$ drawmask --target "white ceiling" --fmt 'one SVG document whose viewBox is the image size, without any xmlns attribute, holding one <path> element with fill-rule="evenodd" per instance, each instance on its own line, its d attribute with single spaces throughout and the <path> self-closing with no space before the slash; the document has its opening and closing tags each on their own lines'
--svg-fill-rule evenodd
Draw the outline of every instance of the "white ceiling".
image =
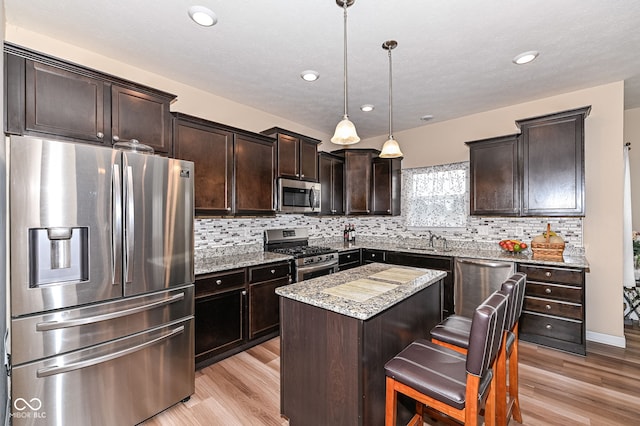
<svg viewBox="0 0 640 426">
<path fill-rule="evenodd" d="M 436 122 L 615 81 L 625 80 L 625 109 L 640 107 L 640 0 L 485 0 L 357 0 L 348 10 L 349 115 L 363 139 L 388 133 L 388 55 L 380 46 L 388 38 L 399 41 L 393 54 L 394 131 L 426 125 L 419 117 L 432 113 Z M 332 0 L 4 0 L 7 24 L 22 27 L 110 57 L 288 119 L 330 135 L 343 112 L 343 10 Z M 217 26 L 201 28 L 188 19 L 187 8 L 194 4 L 206 5 L 218 15 Z M 540 57 L 530 65 L 516 66 L 511 61 L 515 55 L 526 50 L 540 50 Z M 320 79 L 314 83 L 304 82 L 298 75 L 307 68 L 320 72 Z M 373 113 L 362 113 L 358 107 L 366 102 L 377 106 Z"/>
</svg>

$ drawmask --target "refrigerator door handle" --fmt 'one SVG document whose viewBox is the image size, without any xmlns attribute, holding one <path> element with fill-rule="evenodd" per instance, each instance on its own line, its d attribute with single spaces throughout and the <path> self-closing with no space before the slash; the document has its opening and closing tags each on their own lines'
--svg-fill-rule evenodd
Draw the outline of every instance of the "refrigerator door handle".
<svg viewBox="0 0 640 426">
<path fill-rule="evenodd" d="M 125 283 L 129 284 L 133 282 L 133 265 L 135 233 L 134 230 L 135 226 L 135 222 L 134 218 L 135 210 L 133 187 L 133 172 L 131 166 L 126 166 L 125 181 L 126 179 L 125 198 L 125 212 L 126 228 L 125 233 L 126 237 L 125 278 Z"/>
<path fill-rule="evenodd" d="M 38 369 L 36 375 L 38 378 L 42 378 L 69 372 L 80 369 L 85 368 L 112 360 L 119 358 L 144 349 L 175 336 L 184 332 L 185 327 L 183 325 L 172 330 L 168 333 L 162 336 L 153 339 L 147 342 L 140 344 L 115 352 L 89 359 L 68 364 L 69 365 L 55 366 Z"/>
<path fill-rule="evenodd" d="M 84 325 L 113 319 L 131 315 L 158 307 L 168 305 L 184 299 L 186 294 L 183 292 L 161 300 L 135 307 L 99 315 L 60 321 L 49 321 L 41 322 L 36 324 L 36 331 L 48 331 Z"/>
<path fill-rule="evenodd" d="M 119 164 L 113 164 L 112 169 L 112 248 L 111 252 L 112 280 L 112 285 L 120 285 L 122 276 L 122 238 L 122 192 L 120 168 Z"/>
</svg>

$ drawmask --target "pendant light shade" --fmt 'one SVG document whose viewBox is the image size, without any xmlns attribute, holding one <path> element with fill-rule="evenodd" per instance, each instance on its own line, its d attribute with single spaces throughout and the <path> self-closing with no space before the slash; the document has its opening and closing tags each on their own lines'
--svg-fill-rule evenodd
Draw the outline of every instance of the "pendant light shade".
<svg viewBox="0 0 640 426">
<path fill-rule="evenodd" d="M 343 119 L 337 124 L 335 132 L 331 140 L 332 143 L 340 145 L 350 145 L 361 141 L 356 131 L 355 125 L 349 120 L 348 113 L 348 90 L 347 67 L 347 8 L 353 4 L 356 0 L 336 0 L 337 5 L 343 8 L 344 22 L 344 74 L 343 78 L 344 86 L 344 110 Z"/>
<path fill-rule="evenodd" d="M 378 156 L 382 158 L 395 158 L 404 156 L 398 143 L 393 136 L 393 129 L 392 120 L 393 116 L 392 101 L 392 67 L 391 50 L 397 47 L 397 42 L 393 40 L 389 40 L 382 43 L 382 48 L 388 51 L 389 63 L 389 139 L 383 144 L 382 151 Z"/>
</svg>

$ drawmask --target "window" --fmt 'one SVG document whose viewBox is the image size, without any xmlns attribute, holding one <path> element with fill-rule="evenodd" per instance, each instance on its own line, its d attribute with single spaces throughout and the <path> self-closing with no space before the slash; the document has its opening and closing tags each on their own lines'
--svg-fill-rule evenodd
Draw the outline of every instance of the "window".
<svg viewBox="0 0 640 426">
<path fill-rule="evenodd" d="M 405 203 L 404 208 L 407 228 L 444 227 L 463 227 L 467 225 L 468 207 L 468 178 L 469 162 L 462 162 L 442 165 L 403 170 L 403 199 Z"/>
</svg>

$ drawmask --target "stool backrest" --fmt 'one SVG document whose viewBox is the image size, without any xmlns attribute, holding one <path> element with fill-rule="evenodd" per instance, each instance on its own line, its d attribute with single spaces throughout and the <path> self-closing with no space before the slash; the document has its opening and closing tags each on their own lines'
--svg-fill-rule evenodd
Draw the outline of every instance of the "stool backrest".
<svg viewBox="0 0 640 426">
<path fill-rule="evenodd" d="M 470 374 L 482 377 L 491 366 L 497 354 L 500 347 L 507 308 L 507 296 L 501 291 L 496 291 L 485 300 L 475 311 L 472 319 L 466 363 L 466 371 Z"/>
<path fill-rule="evenodd" d="M 525 292 L 526 280 L 526 274 L 522 273 L 515 273 L 502 284 L 501 291 L 508 295 L 509 300 L 507 310 L 506 320 L 504 326 L 504 330 L 511 330 L 518 321 L 521 316 Z"/>
</svg>

